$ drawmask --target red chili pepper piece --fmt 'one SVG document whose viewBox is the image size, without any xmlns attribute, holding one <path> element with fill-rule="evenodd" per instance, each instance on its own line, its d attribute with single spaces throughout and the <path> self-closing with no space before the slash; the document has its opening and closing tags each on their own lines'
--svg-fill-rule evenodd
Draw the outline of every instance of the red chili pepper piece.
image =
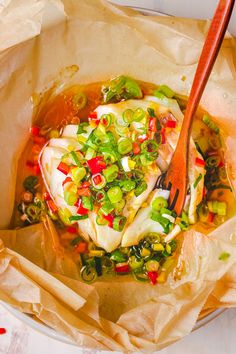
<svg viewBox="0 0 236 354">
<path fill-rule="evenodd" d="M 40 130 L 40 128 L 38 126 L 34 125 L 35 126 L 31 126 L 30 130 L 30 134 L 33 136 L 39 136 Z"/>
<path fill-rule="evenodd" d="M 33 140 L 35 144 L 44 145 L 46 142 L 46 138 L 42 136 L 35 136 L 34 135 Z"/>
<path fill-rule="evenodd" d="M 82 200 L 80 199 L 75 203 L 76 204 L 74 205 L 78 207 L 77 212 L 77 214 L 81 215 L 85 215 L 88 214 L 88 209 L 84 208 L 82 204 Z"/>
<path fill-rule="evenodd" d="M 78 243 L 75 247 L 75 251 L 78 253 L 86 253 L 88 249 L 88 244 L 84 242 L 82 242 Z"/>
<path fill-rule="evenodd" d="M 148 276 L 152 284 L 155 285 L 157 283 L 158 273 L 155 271 L 150 271 L 149 273 L 148 271 Z"/>
<path fill-rule="evenodd" d="M 225 166 L 224 162 L 221 160 L 219 163 L 218 167 L 221 168 Z"/>
<path fill-rule="evenodd" d="M 59 171 L 66 175 L 69 173 L 70 169 L 70 167 L 66 164 L 62 162 L 60 162 L 57 168 Z"/>
<path fill-rule="evenodd" d="M 102 179 L 101 175 L 98 174 L 98 175 L 92 177 L 93 179 L 93 181 L 95 185 L 99 185 L 102 181 Z"/>
<path fill-rule="evenodd" d="M 168 120 L 166 124 L 166 127 L 169 128 L 176 128 L 177 123 L 175 122 L 177 121 L 172 120 Z"/>
<path fill-rule="evenodd" d="M 196 165 L 199 166 L 204 167 L 206 163 L 205 162 L 203 159 L 196 157 L 195 162 Z"/>
<path fill-rule="evenodd" d="M 156 123 L 157 121 L 155 117 L 150 117 L 149 120 L 149 130 L 152 132 L 157 132 L 157 125 Z"/>
<path fill-rule="evenodd" d="M 91 113 L 90 111 L 88 118 L 94 119 L 98 119 L 97 114 L 97 112 L 96 111 L 92 111 Z"/>
<path fill-rule="evenodd" d="M 166 143 L 166 139 L 165 128 L 162 128 L 161 131 L 161 138 L 162 144 L 165 144 Z"/>
<path fill-rule="evenodd" d="M 92 174 L 95 174 L 100 173 L 106 168 L 106 164 L 103 160 L 103 157 L 99 156 L 96 157 L 91 159 L 91 160 L 86 161 L 89 167 Z"/>
<path fill-rule="evenodd" d="M 71 177 L 66 177 L 64 181 L 63 180 L 62 185 L 63 187 L 66 183 L 71 182 L 72 182 L 72 181 Z"/>
<path fill-rule="evenodd" d="M 106 215 L 103 215 L 103 218 L 108 221 L 108 226 L 111 228 L 113 228 L 114 216 L 113 216 L 110 214 Z"/>
<path fill-rule="evenodd" d="M 57 213 L 58 209 L 54 202 L 52 200 L 48 200 L 47 203 L 47 205 L 50 210 L 53 214 L 56 213 Z"/>
<path fill-rule="evenodd" d="M 134 155 L 138 155 L 141 151 L 141 149 L 138 143 L 136 142 L 134 142 L 133 145 L 133 151 Z"/>
<path fill-rule="evenodd" d="M 78 233 L 77 232 L 77 227 L 72 226 L 68 226 L 70 227 L 67 227 L 67 232 L 74 234 Z"/>
<path fill-rule="evenodd" d="M 0 335 L 2 335 L 6 333 L 7 332 L 5 328 L 0 328 Z"/>
<path fill-rule="evenodd" d="M 211 223 L 215 220 L 214 219 L 215 214 L 213 212 L 209 212 L 208 221 L 210 223 Z"/>
<path fill-rule="evenodd" d="M 34 163 L 33 161 L 27 160 L 26 162 L 26 166 L 30 168 L 33 168 L 35 164 Z"/>
<path fill-rule="evenodd" d="M 47 201 L 51 200 L 51 197 L 49 193 L 47 192 L 46 191 L 43 195 L 44 200 Z"/>
<path fill-rule="evenodd" d="M 91 194 L 91 192 L 89 188 L 79 188 L 77 191 L 78 196 L 88 196 L 88 198 Z"/>
<path fill-rule="evenodd" d="M 118 273 L 128 273 L 130 270 L 129 265 L 124 265 L 120 266 L 116 266 L 115 268 L 115 271 Z"/>
<path fill-rule="evenodd" d="M 39 164 L 35 164 L 33 168 L 34 172 L 35 175 L 39 175 L 41 172 Z"/>
</svg>

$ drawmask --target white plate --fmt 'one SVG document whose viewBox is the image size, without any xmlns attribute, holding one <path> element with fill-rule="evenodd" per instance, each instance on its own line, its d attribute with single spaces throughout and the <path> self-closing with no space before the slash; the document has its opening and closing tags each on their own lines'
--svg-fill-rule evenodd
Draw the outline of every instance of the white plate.
<svg viewBox="0 0 236 354">
<path fill-rule="evenodd" d="M 64 343 L 76 346 L 77 345 L 65 336 L 57 332 L 51 328 L 36 321 L 29 315 L 22 313 L 18 310 L 11 306 L 1 301 L 0 300 L 0 304 L 4 307 L 14 316 L 18 319 L 26 324 L 30 327 L 44 334 L 49 337 Z M 226 310 L 224 309 L 218 309 L 209 314 L 197 322 L 193 330 L 196 330 L 200 328 L 213 320 Z M 144 8 L 136 7 L 132 7 L 147 16 L 153 15 L 166 16 L 166 14 Z"/>
</svg>

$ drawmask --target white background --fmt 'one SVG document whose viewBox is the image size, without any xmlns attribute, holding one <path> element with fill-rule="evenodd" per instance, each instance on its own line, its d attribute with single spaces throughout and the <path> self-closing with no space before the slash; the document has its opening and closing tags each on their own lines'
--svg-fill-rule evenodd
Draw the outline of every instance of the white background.
<svg viewBox="0 0 236 354">
<path fill-rule="evenodd" d="M 219 317 L 204 327 L 196 331 L 177 343 L 168 348 L 161 351 L 162 354 L 236 354 L 236 310 L 228 310 Z M 16 319 L 0 306 L 0 328 L 5 327 L 8 333 L 0 336 L 0 354 L 66 354 L 82 354 L 96 353 L 88 350 L 81 350 L 73 346 L 58 342 L 35 331 Z M 217 0 L 125 0 L 113 0 L 115 3 L 149 8 L 170 14 L 180 16 L 202 18 L 211 18 L 215 5 L 216 7 Z M 230 29 L 236 36 L 236 11 L 234 11 Z"/>
</svg>

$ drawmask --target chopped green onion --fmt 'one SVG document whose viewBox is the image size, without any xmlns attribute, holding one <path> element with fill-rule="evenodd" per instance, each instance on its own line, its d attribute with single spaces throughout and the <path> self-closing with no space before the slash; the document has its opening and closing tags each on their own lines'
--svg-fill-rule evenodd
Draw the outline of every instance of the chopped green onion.
<svg viewBox="0 0 236 354">
<path fill-rule="evenodd" d="M 145 266 L 147 271 L 150 272 L 155 271 L 157 272 L 159 268 L 159 262 L 155 260 L 150 260 L 146 262 Z"/>
<path fill-rule="evenodd" d="M 29 191 L 33 193 L 35 193 L 35 189 L 37 184 L 38 184 L 38 177 L 36 176 L 28 176 L 28 178 L 27 176 L 23 182 L 23 185 L 25 189 L 25 190 Z"/>
<path fill-rule="evenodd" d="M 80 166 L 81 165 L 77 154 L 75 151 L 71 151 L 70 153 L 72 158 L 72 160 L 74 163 L 75 164 L 78 166 Z"/>
<path fill-rule="evenodd" d="M 72 192 L 69 190 L 65 190 L 64 193 L 64 199 L 66 203 L 70 206 L 72 206 L 77 202 L 78 198 L 77 194 Z"/>
<path fill-rule="evenodd" d="M 163 197 L 158 197 L 154 199 L 152 203 L 152 209 L 155 211 L 159 211 L 163 208 L 167 208 L 168 204 L 167 200 Z"/>
<path fill-rule="evenodd" d="M 218 259 L 224 261 L 228 260 L 229 256 L 230 258 L 230 253 L 226 252 L 223 252 L 219 257 Z"/>
<path fill-rule="evenodd" d="M 111 182 L 115 180 L 117 178 L 119 169 L 117 165 L 112 165 L 103 170 L 103 174 L 105 177 L 107 182 Z"/>
<path fill-rule="evenodd" d="M 145 119 L 146 114 L 144 110 L 142 108 L 138 108 L 134 111 L 133 116 L 133 121 L 138 122 L 142 121 L 143 119 L 144 117 Z"/>
<path fill-rule="evenodd" d="M 96 221 L 97 225 L 103 226 L 107 225 L 107 221 L 102 215 L 98 214 L 96 218 Z"/>
<path fill-rule="evenodd" d="M 106 193 L 103 191 L 98 191 L 96 194 L 96 200 L 99 202 L 103 202 L 106 198 Z"/>
<path fill-rule="evenodd" d="M 203 177 L 202 173 L 201 175 L 200 173 L 199 175 L 196 179 L 193 185 L 194 189 L 195 189 Z"/>
<path fill-rule="evenodd" d="M 82 206 L 86 209 L 87 209 L 91 211 L 93 210 L 93 207 L 92 198 L 87 196 L 82 196 Z"/>
<path fill-rule="evenodd" d="M 219 134 L 219 130 L 220 131 L 216 124 L 215 124 L 207 114 L 205 114 L 202 119 L 203 123 L 207 125 L 210 129 L 211 130 L 213 131 L 217 134 Z"/>
<path fill-rule="evenodd" d="M 101 124 L 105 126 L 105 127 L 109 127 L 112 124 L 113 118 L 112 114 L 103 114 L 100 119 Z"/>
<path fill-rule="evenodd" d="M 96 156 L 96 152 L 93 148 L 89 147 L 86 152 L 85 157 L 86 160 L 90 160 Z"/>
<path fill-rule="evenodd" d="M 69 217 L 69 219 L 71 222 L 87 219 L 88 218 L 88 214 L 84 214 L 86 215 L 74 215 Z"/>
<path fill-rule="evenodd" d="M 164 232 L 167 233 L 169 229 L 169 225 L 170 223 L 169 219 L 166 218 L 162 216 L 158 213 L 154 212 L 151 213 L 151 218 L 152 220 L 157 222 L 164 228 Z"/>
<path fill-rule="evenodd" d="M 148 166 L 152 164 L 154 160 L 153 159 L 151 156 L 152 155 L 146 154 L 142 154 L 138 157 L 140 158 L 140 163 L 141 161 L 142 166 Z"/>
<path fill-rule="evenodd" d="M 108 197 L 112 204 L 113 202 L 114 204 L 118 202 L 122 199 L 123 195 L 122 191 L 120 187 L 116 186 L 117 187 L 113 187 L 109 189 L 107 193 Z"/>
<path fill-rule="evenodd" d="M 120 214 L 125 206 L 126 202 L 125 203 L 125 199 L 123 199 L 119 202 L 114 204 L 115 209 L 115 213 L 118 214 Z"/>
<path fill-rule="evenodd" d="M 207 158 L 206 162 L 206 166 L 210 168 L 213 168 L 218 166 L 220 162 L 220 157 L 218 156 L 211 156 Z"/>
<path fill-rule="evenodd" d="M 102 152 L 104 159 L 107 163 L 112 163 L 116 162 L 118 158 L 117 159 L 117 154 L 115 152 L 111 151 L 110 152 L 110 147 L 109 149 L 107 148 L 105 149 L 100 149 L 101 153 Z"/>
<path fill-rule="evenodd" d="M 126 217 L 122 216 L 118 216 L 114 218 L 113 225 L 113 229 L 120 232 L 123 231 L 126 221 L 127 220 Z"/>
<path fill-rule="evenodd" d="M 159 87 L 159 91 L 165 95 L 165 96 L 169 98 L 173 98 L 173 97 L 175 94 L 173 90 L 166 85 L 162 85 Z"/>
<path fill-rule="evenodd" d="M 121 251 L 117 249 L 118 250 L 113 251 L 111 254 L 111 255 L 110 259 L 118 263 L 122 263 L 127 261 L 127 255 L 122 252 Z"/>
<path fill-rule="evenodd" d="M 76 183 L 80 182 L 86 175 L 86 169 L 83 167 L 75 167 L 77 168 L 72 168 L 71 170 L 72 180 Z"/>
<path fill-rule="evenodd" d="M 77 135 L 84 133 L 87 133 L 87 130 L 84 128 L 89 126 L 90 125 L 86 122 L 82 122 L 84 123 L 80 123 L 78 126 L 77 133 Z"/>
<path fill-rule="evenodd" d="M 95 268 L 92 267 L 88 265 L 84 266 L 81 270 L 81 272 L 80 274 L 83 281 L 89 284 L 94 282 L 95 281 L 97 277 L 97 273 L 95 269 Z"/>
<path fill-rule="evenodd" d="M 129 192 L 133 190 L 134 188 L 135 190 L 136 185 L 135 181 L 131 180 L 125 180 L 121 182 L 120 185 L 123 191 L 125 192 Z"/>
<path fill-rule="evenodd" d="M 146 152 L 148 153 L 152 153 L 157 151 L 158 149 L 158 145 L 155 140 L 149 139 L 151 140 L 148 140 L 144 141 L 141 145 L 141 150 Z"/>
<path fill-rule="evenodd" d="M 144 181 L 143 181 L 136 187 L 135 192 L 135 196 L 137 197 L 143 193 L 148 187 L 147 183 Z"/>
<path fill-rule="evenodd" d="M 155 90 L 153 94 L 154 94 L 154 96 L 161 100 L 165 100 L 166 98 L 166 97 L 163 93 L 158 90 Z"/>
<path fill-rule="evenodd" d="M 71 225 L 70 216 L 71 218 L 71 212 L 66 208 L 62 209 L 59 209 L 58 214 L 58 215 L 63 223 L 66 225 Z"/>
<path fill-rule="evenodd" d="M 86 106 L 87 102 L 87 97 L 83 92 L 79 92 L 77 93 L 73 96 L 72 100 L 74 107 L 77 111 L 81 110 Z"/>
<path fill-rule="evenodd" d="M 124 122 L 130 124 L 133 120 L 134 111 L 131 109 L 126 109 L 123 113 L 122 117 L 123 117 Z"/>
<path fill-rule="evenodd" d="M 133 148 L 132 141 L 130 139 L 126 138 L 122 139 L 118 144 L 118 152 L 123 155 L 127 154 L 131 152 Z"/>
<path fill-rule="evenodd" d="M 104 176 L 102 174 L 98 173 L 92 176 L 92 183 L 94 188 L 98 190 L 103 189 L 106 185 L 106 180 Z"/>
<path fill-rule="evenodd" d="M 100 210 L 102 214 L 107 215 L 111 213 L 114 209 L 114 206 L 108 201 L 106 202 L 101 206 Z"/>
<path fill-rule="evenodd" d="M 137 259 L 134 255 L 130 257 L 129 260 L 129 265 L 132 270 L 135 270 L 143 267 L 144 262 L 143 259 Z"/>
</svg>

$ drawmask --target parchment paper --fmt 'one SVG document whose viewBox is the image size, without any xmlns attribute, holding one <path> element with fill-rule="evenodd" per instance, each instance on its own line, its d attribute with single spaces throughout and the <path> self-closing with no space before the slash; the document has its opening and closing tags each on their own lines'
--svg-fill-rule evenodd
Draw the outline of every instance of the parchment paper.
<svg viewBox="0 0 236 354">
<path fill-rule="evenodd" d="M 0 227 L 0 299 L 27 313 L 32 314 L 46 324 L 69 337 L 79 345 L 90 348 L 127 351 L 155 351 L 173 343 L 191 331 L 200 313 L 219 307 L 236 307 L 236 216 L 207 236 L 190 230 L 186 232 L 175 275 L 179 271 L 182 276 L 176 279 L 172 273 L 164 285 L 153 286 L 136 282 L 126 277 L 98 282 L 91 286 L 80 282 L 78 270 L 75 264 L 55 241 L 57 234 L 50 220 L 42 224 L 16 230 L 9 230 L 14 203 L 17 162 L 27 140 L 33 113 L 31 98 L 33 93 L 40 92 L 49 87 L 66 67 L 77 65 L 80 69 L 75 75 L 66 79 L 66 85 L 74 83 L 88 83 L 108 79 L 120 74 L 127 74 L 137 79 L 158 84 L 167 84 L 180 94 L 188 95 L 200 52 L 209 23 L 203 21 L 158 17 L 145 17 L 133 11 L 117 7 L 101 0 L 56 0 L 52 1 L 34 0 L 5 0 L 0 11 L 0 132 Z M 233 186 L 236 187 L 235 169 L 236 165 L 236 48 L 235 39 L 227 35 L 201 103 L 203 108 L 213 115 L 221 126 L 226 135 L 227 167 Z M 222 252 L 227 252 L 231 255 L 225 262 L 218 259 Z"/>
</svg>

